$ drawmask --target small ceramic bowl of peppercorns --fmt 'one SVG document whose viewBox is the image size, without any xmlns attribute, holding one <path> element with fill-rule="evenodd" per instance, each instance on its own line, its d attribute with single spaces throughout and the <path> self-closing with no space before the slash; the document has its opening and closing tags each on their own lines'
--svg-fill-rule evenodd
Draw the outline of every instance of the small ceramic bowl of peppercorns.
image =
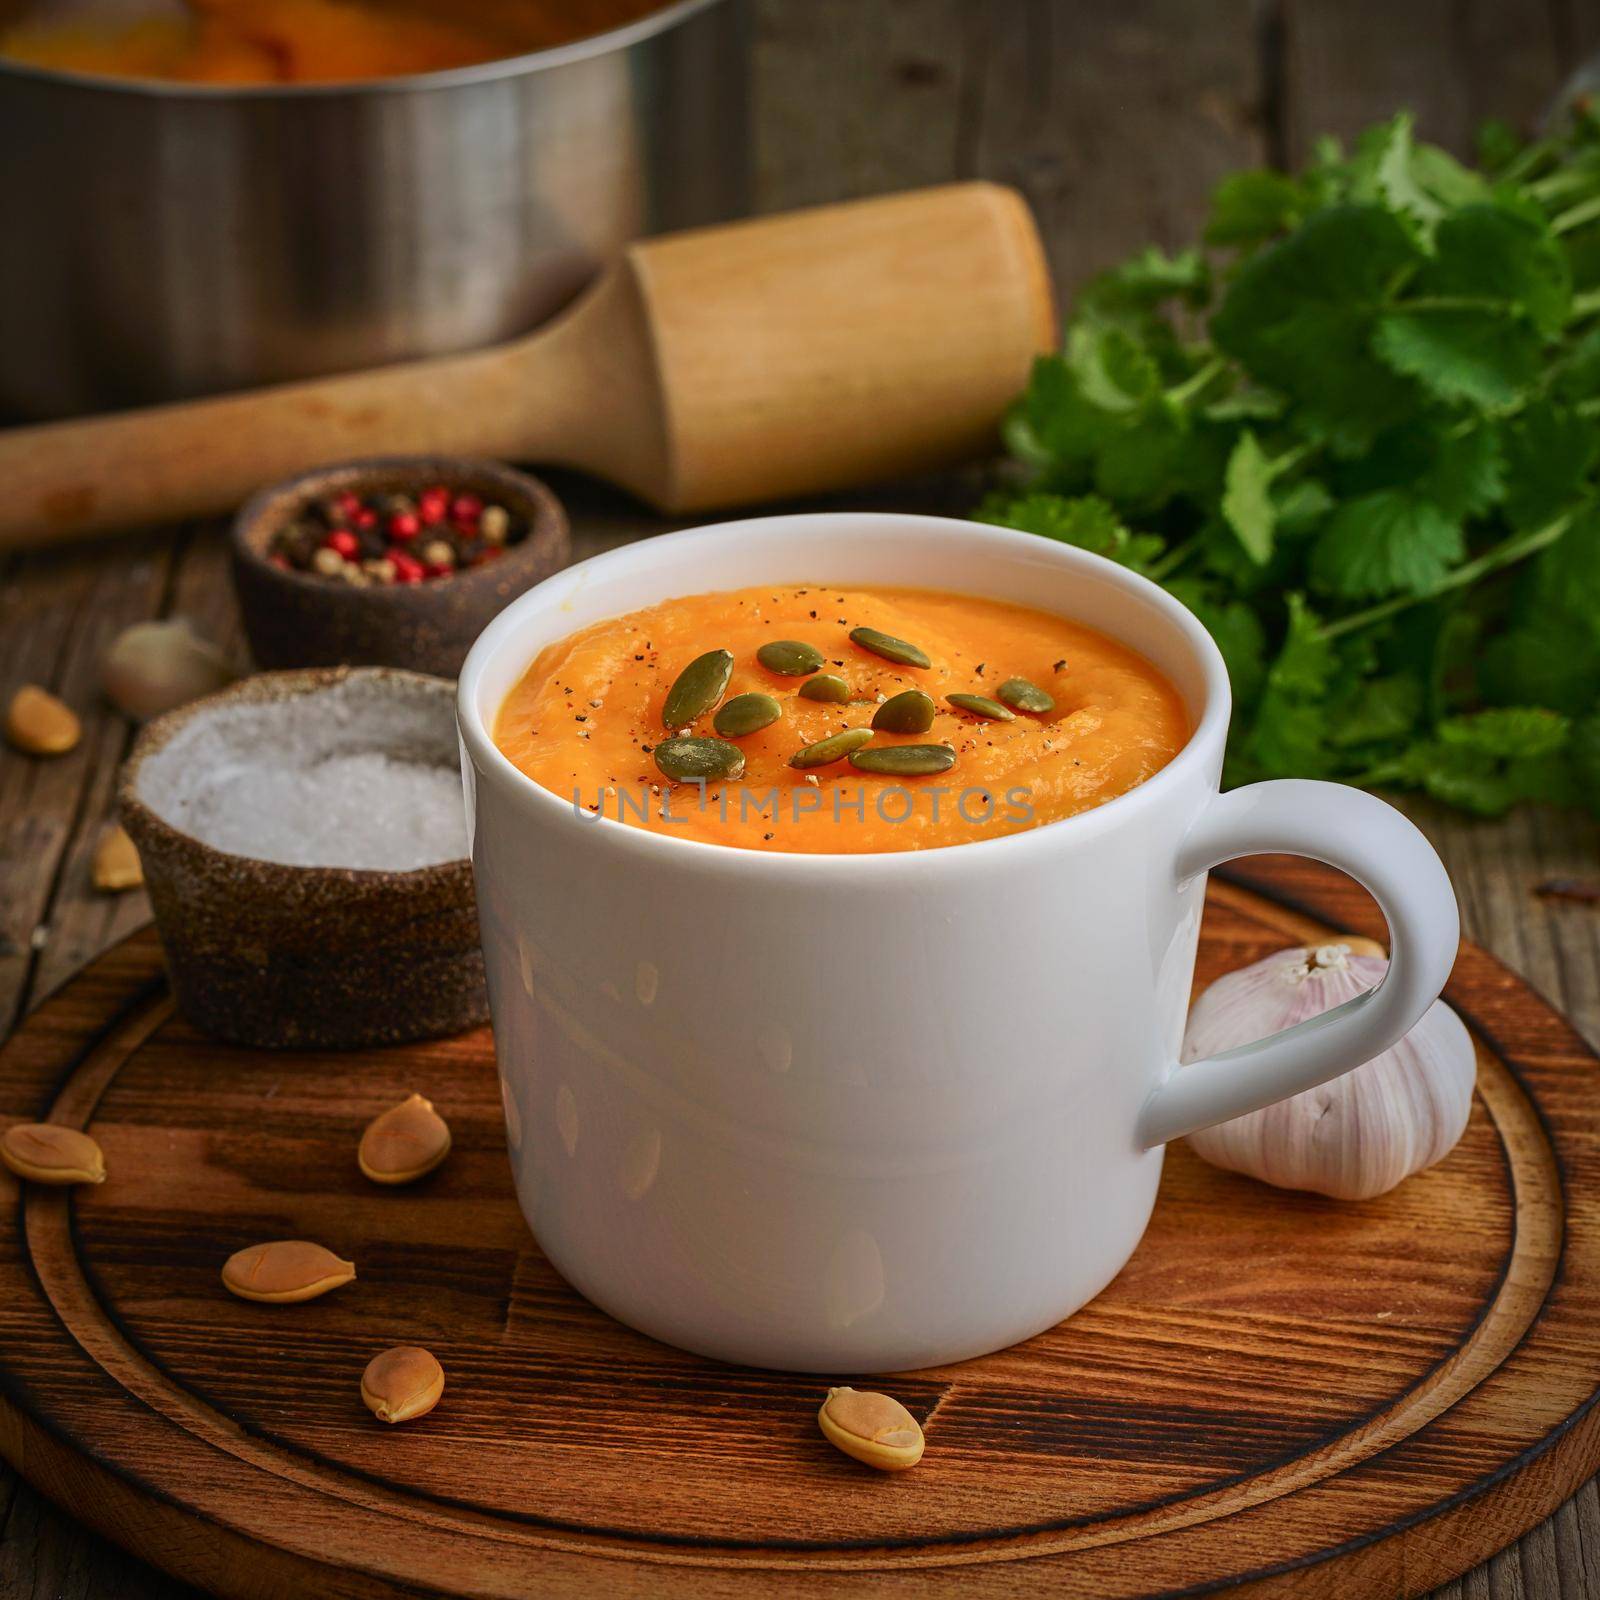
<svg viewBox="0 0 1600 1600">
<path fill-rule="evenodd" d="M 478 633 L 509 601 L 567 563 L 571 553 L 566 513 L 550 490 L 535 478 L 497 463 L 466 458 L 409 456 L 362 460 L 313 470 L 261 491 L 238 513 L 233 532 L 233 575 L 252 655 L 261 669 L 343 665 L 392 666 L 454 678 Z"/>
</svg>

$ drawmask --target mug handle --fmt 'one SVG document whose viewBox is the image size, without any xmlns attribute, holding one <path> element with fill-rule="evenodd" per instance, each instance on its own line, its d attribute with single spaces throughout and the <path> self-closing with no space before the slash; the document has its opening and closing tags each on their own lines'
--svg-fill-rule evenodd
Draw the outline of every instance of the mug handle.
<svg viewBox="0 0 1600 1600">
<path fill-rule="evenodd" d="M 1138 1144 L 1147 1149 L 1288 1098 L 1355 1068 L 1391 1047 L 1409 1031 L 1439 995 L 1454 964 L 1459 938 L 1459 912 L 1446 870 L 1427 838 L 1399 811 L 1368 793 L 1338 784 L 1305 780 L 1279 780 L 1252 785 L 1216 796 L 1183 843 L 1175 868 L 1180 884 L 1234 857 L 1278 851 L 1321 860 L 1350 874 L 1373 894 L 1389 925 L 1391 953 L 1387 974 L 1375 988 L 1330 1010 L 1267 1037 L 1174 1069 L 1144 1105 L 1137 1127 Z"/>
</svg>

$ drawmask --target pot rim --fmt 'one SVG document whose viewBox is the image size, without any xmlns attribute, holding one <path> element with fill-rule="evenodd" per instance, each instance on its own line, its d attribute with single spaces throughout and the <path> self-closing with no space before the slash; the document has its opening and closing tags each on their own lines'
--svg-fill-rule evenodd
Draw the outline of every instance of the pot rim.
<svg viewBox="0 0 1600 1600">
<path fill-rule="evenodd" d="M 439 71 L 374 78 L 332 80 L 301 83 L 217 84 L 88 73 L 33 65 L 0 56 L 0 79 L 10 76 L 63 87 L 147 99 L 222 104 L 238 101 L 289 100 L 436 91 L 478 86 L 567 66 L 593 57 L 631 48 L 683 23 L 695 15 L 733 0 L 673 0 L 630 23 L 557 46 Z"/>
<path fill-rule="evenodd" d="M 252 674 L 223 689 L 171 710 L 143 725 L 118 775 L 116 793 L 119 817 L 138 847 L 141 835 L 169 849 L 241 863 L 266 883 L 271 881 L 388 888 L 410 895 L 437 883 L 442 887 L 470 876 L 470 857 L 464 856 L 411 869 L 363 868 L 285 863 L 224 850 L 167 820 L 139 795 L 139 781 L 144 763 L 160 753 L 189 723 L 236 701 L 252 702 L 270 699 L 274 686 L 295 698 L 321 693 L 353 677 L 400 680 L 407 688 L 440 695 L 447 717 L 454 703 L 454 688 L 450 680 L 408 669 L 382 666 L 340 666 L 304 668 Z"/>
</svg>

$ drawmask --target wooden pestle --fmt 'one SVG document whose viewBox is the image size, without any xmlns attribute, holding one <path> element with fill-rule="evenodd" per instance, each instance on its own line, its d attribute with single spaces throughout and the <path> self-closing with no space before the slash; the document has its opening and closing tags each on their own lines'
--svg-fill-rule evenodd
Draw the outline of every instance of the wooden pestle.
<svg viewBox="0 0 1600 1600">
<path fill-rule="evenodd" d="M 253 392 L 0 432 L 0 546 L 57 542 L 102 531 L 226 511 L 271 480 L 326 462 L 380 453 L 462 453 L 570 466 L 616 483 L 665 511 L 682 512 L 826 490 L 939 467 L 982 451 L 1056 329 L 1048 272 L 1032 217 L 1016 192 L 974 181 L 682 233 L 635 244 L 554 324 L 500 347 Z"/>
</svg>

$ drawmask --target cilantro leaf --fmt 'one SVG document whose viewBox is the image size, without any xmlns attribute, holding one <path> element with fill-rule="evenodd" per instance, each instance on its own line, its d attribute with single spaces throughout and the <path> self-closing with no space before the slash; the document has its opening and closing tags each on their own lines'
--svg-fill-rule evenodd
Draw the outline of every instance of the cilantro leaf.
<svg viewBox="0 0 1600 1600">
<path fill-rule="evenodd" d="M 1600 711 L 1595 711 L 1574 724 L 1570 740 L 1569 755 L 1578 799 L 1595 814 L 1600 817 Z"/>
<path fill-rule="evenodd" d="M 1069 332 L 1066 360 L 1084 397 L 1091 405 L 1112 413 L 1129 413 L 1141 410 L 1153 400 L 1161 388 L 1161 373 L 1155 361 L 1132 334 L 1117 324 L 1080 323 Z"/>
<path fill-rule="evenodd" d="M 1394 766 L 1392 776 L 1418 785 L 1435 798 L 1484 815 L 1497 815 L 1524 799 L 1571 799 L 1571 778 L 1566 764 L 1561 758 L 1571 733 L 1568 719 L 1543 708 L 1520 707 L 1495 710 L 1444 720 L 1433 738 L 1414 747 Z"/>
<path fill-rule="evenodd" d="M 1273 552 L 1276 511 L 1270 489 L 1276 470 L 1250 430 L 1244 429 L 1230 454 L 1225 471 L 1225 486 L 1221 504 L 1222 517 L 1233 530 L 1245 552 L 1259 565 L 1266 564 Z"/>
<path fill-rule="evenodd" d="M 1408 671 L 1370 679 L 1358 684 L 1349 699 L 1331 712 L 1328 742 L 1336 747 L 1349 748 L 1399 739 L 1411 733 L 1424 709 L 1424 691 L 1421 681 Z"/>
<path fill-rule="evenodd" d="M 1600 438 L 1593 423 L 1572 411 L 1541 402 L 1527 408 L 1509 427 L 1505 444 L 1507 492 L 1506 510 L 1513 527 L 1534 529 L 1550 521 L 1563 506 L 1571 501 L 1595 465 Z"/>
<path fill-rule="evenodd" d="M 1593 639 L 1600 643 L 1600 511 L 1591 506 L 1576 518 L 1557 542 L 1535 558 L 1531 571 L 1533 598 L 1542 622 L 1556 612 L 1569 617 L 1587 629 Z"/>
<path fill-rule="evenodd" d="M 1244 744 L 1243 755 L 1252 768 L 1264 776 L 1321 775 L 1328 769 L 1326 705 L 1337 664 L 1337 653 L 1321 632 L 1318 619 L 1298 593 L 1287 596 L 1287 628 L 1283 644 L 1268 670 L 1252 728 Z"/>
<path fill-rule="evenodd" d="M 1156 535 L 1133 533 L 1107 501 L 1096 496 L 1067 497 L 1049 493 L 1033 493 L 1018 497 L 992 496 L 978 509 L 977 516 L 982 520 L 1038 534 L 1091 551 L 1138 570 L 1163 552 L 1165 542 Z"/>
<path fill-rule="evenodd" d="M 1311 581 L 1320 592 L 1348 599 L 1380 598 L 1399 592 L 1425 595 L 1435 589 L 1465 552 L 1461 526 L 1438 505 L 1411 491 L 1383 490 L 1343 503 L 1327 521 L 1311 555 Z"/>
<path fill-rule="evenodd" d="M 1484 696 L 1492 704 L 1507 706 L 1534 704 L 1575 715 L 1600 703 L 1600 644 L 1582 625 L 1558 612 L 1533 623 L 1518 625 L 1488 641 L 1482 650 L 1478 673 Z"/>
<path fill-rule="evenodd" d="M 1211 586 L 1193 578 L 1179 578 L 1168 583 L 1168 590 L 1198 616 L 1217 644 L 1227 667 L 1236 706 L 1248 706 L 1261 688 L 1265 670 L 1265 631 L 1253 608 L 1243 600 L 1219 597 Z"/>
<path fill-rule="evenodd" d="M 1311 215 L 1295 232 L 1250 258 L 1238 272 L 1211 324 L 1211 337 L 1222 351 L 1240 361 L 1255 379 L 1298 400 L 1308 415 L 1341 435 L 1364 439 L 1385 422 L 1404 414 L 1410 405 L 1410 386 L 1368 352 L 1372 319 L 1396 274 L 1417 263 L 1420 253 L 1395 215 L 1376 206 L 1337 206 Z"/>
<path fill-rule="evenodd" d="M 1061 356 L 1039 356 L 1034 363 L 1029 386 L 1007 420 L 1005 431 L 1008 446 L 1022 459 L 1038 470 L 1057 472 L 1088 461 L 1114 421 L 1088 401 L 1080 389 L 1076 375 Z"/>
<path fill-rule="evenodd" d="M 1449 432 L 1435 441 L 1430 462 L 1417 479 L 1417 491 L 1454 519 L 1481 516 L 1502 499 L 1505 492 L 1504 462 L 1497 432 L 1492 425 L 1481 423 L 1465 432 Z"/>
<path fill-rule="evenodd" d="M 1416 277 L 1415 292 L 1420 296 L 1480 298 L 1497 304 L 1500 309 L 1522 313 L 1538 332 L 1549 337 L 1560 330 L 1571 311 L 1571 271 L 1559 243 L 1547 225 L 1496 205 L 1468 205 L 1441 220 L 1435 235 L 1436 258 Z"/>
<path fill-rule="evenodd" d="M 1486 410 L 1509 408 L 1534 380 L 1539 368 L 1539 340 L 1533 329 L 1496 310 L 1448 310 L 1428 313 L 1395 311 L 1378 318 L 1372 336 L 1373 352 L 1395 372 L 1416 380 L 1424 389 L 1446 403 L 1464 403 Z"/>
<path fill-rule="evenodd" d="M 1210 267 L 1204 255 L 1193 247 L 1170 256 L 1152 245 L 1129 260 L 1092 280 L 1079 297 L 1079 310 L 1110 315 L 1131 311 L 1145 311 L 1168 299 L 1177 299 L 1191 306 L 1202 306 L 1210 296 Z"/>
<path fill-rule="evenodd" d="M 1266 169 L 1236 173 L 1224 178 L 1215 191 L 1204 235 L 1206 243 L 1219 246 L 1256 246 L 1295 224 L 1310 207 L 1309 197 L 1299 183 L 1284 174 Z"/>
</svg>

